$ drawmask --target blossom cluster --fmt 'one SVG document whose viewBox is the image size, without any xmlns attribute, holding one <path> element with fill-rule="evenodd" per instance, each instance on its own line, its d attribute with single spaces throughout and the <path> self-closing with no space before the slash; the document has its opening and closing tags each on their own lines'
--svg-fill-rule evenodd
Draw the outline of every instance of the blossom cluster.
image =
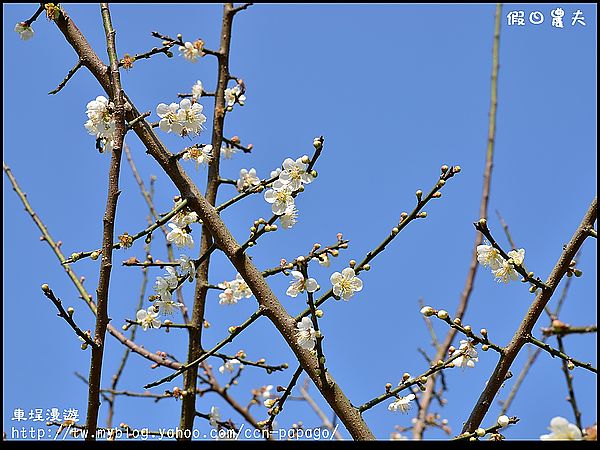
<svg viewBox="0 0 600 450">
<path fill-rule="evenodd" d="M 200 39 L 193 42 L 185 42 L 183 46 L 179 46 L 179 51 L 182 56 L 188 61 L 193 63 L 197 62 L 198 58 L 204 56 L 204 41 Z"/>
<path fill-rule="evenodd" d="M 160 117 L 159 128 L 163 131 L 168 133 L 173 132 L 182 136 L 186 136 L 191 133 L 198 134 L 202 131 L 203 125 L 206 121 L 206 116 L 202 114 L 203 106 L 197 102 L 193 102 L 185 97 L 179 104 L 173 102 L 168 105 L 164 103 L 160 103 L 157 107 L 156 111 L 158 116 Z"/>
<path fill-rule="evenodd" d="M 226 102 L 228 107 L 233 107 L 237 102 L 240 106 L 244 106 L 246 98 L 244 94 L 244 89 L 239 83 L 233 87 L 226 89 L 224 94 Z"/>
<path fill-rule="evenodd" d="M 180 285 L 180 277 L 175 267 L 168 266 L 166 275 L 156 277 L 154 289 L 159 298 L 146 310 L 139 310 L 136 315 L 137 320 L 145 331 L 149 328 L 160 328 L 161 322 L 158 318 L 158 314 L 167 315 L 172 315 L 176 308 L 184 306 L 182 303 L 174 301 L 172 297 L 172 292 Z M 196 263 L 188 256 L 183 254 L 175 261 L 179 266 L 181 273 L 181 277 L 192 279 L 196 271 Z"/>
<path fill-rule="evenodd" d="M 212 145 L 193 145 L 195 146 L 188 147 L 182 157 L 183 160 L 191 160 L 195 162 L 197 170 L 199 165 L 207 165 L 211 162 L 213 158 L 212 153 Z"/>
<path fill-rule="evenodd" d="M 290 229 L 296 222 L 298 212 L 294 200 L 295 193 L 303 189 L 303 185 L 311 183 L 315 177 L 307 171 L 309 159 L 306 155 L 295 160 L 286 157 L 282 165 L 283 169 L 275 171 L 271 173 L 272 178 L 277 177 L 277 179 L 272 183 L 271 188 L 266 191 L 264 195 L 265 200 L 272 205 L 272 213 L 280 217 L 280 221 L 283 228 Z"/>
<path fill-rule="evenodd" d="M 113 115 L 114 107 L 113 103 L 103 96 L 99 96 L 94 100 L 90 101 L 86 106 L 86 114 L 88 118 L 84 125 L 86 129 L 90 134 L 95 136 L 98 141 L 103 144 L 103 148 L 100 148 L 101 153 L 104 150 L 111 151 L 114 144 L 113 140 L 116 126 Z"/>
<path fill-rule="evenodd" d="M 18 22 L 15 26 L 14 31 L 19 34 L 20 39 L 24 40 L 28 40 L 32 38 L 34 34 L 34 30 L 31 27 L 27 22 Z"/>
<path fill-rule="evenodd" d="M 396 400 L 388 405 L 388 410 L 395 412 L 408 413 L 411 407 L 410 402 L 416 398 L 412 393 L 404 397 L 400 397 Z"/>
<path fill-rule="evenodd" d="M 171 230 L 167 235 L 167 240 L 175 244 L 179 248 L 186 247 L 193 248 L 194 242 L 191 233 L 190 224 L 199 221 L 197 213 L 191 211 L 187 208 L 183 208 L 171 218 L 171 221 L 168 225 Z M 181 200 L 178 200 L 175 205 L 176 209 L 180 204 Z"/>
<path fill-rule="evenodd" d="M 485 267 L 489 266 L 493 274 L 497 281 L 507 283 L 511 280 L 515 281 L 519 279 L 519 273 L 515 270 L 515 266 L 522 266 L 524 261 L 525 253 L 525 249 L 511 250 L 508 254 L 509 260 L 504 259 L 497 249 L 490 245 L 479 245 L 477 248 L 477 261 Z"/>
<path fill-rule="evenodd" d="M 219 295 L 219 304 L 228 305 L 236 304 L 241 298 L 249 298 L 253 295 L 247 283 L 243 280 L 242 276 L 238 273 L 233 281 L 227 281 L 218 284 L 218 287 L 224 290 Z"/>
</svg>

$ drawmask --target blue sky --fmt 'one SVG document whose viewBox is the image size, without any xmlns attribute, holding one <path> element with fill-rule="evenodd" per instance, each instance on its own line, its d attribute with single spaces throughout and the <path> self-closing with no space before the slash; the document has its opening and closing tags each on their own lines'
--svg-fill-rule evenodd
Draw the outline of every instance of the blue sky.
<svg viewBox="0 0 600 450">
<path fill-rule="evenodd" d="M 269 234 L 250 252 L 258 267 L 266 268 L 308 252 L 314 243 L 331 244 L 339 231 L 352 242 L 329 269 L 317 267 L 310 272 L 326 290 L 330 274 L 377 246 L 405 210 L 413 209 L 415 189 L 430 190 L 442 164 L 460 165 L 463 171 L 445 186 L 442 198 L 427 205 L 428 218 L 409 225 L 361 277 L 365 288 L 349 302 L 327 302 L 321 324 L 329 369 L 354 404 L 360 404 L 383 392 L 386 382 L 396 385 L 405 371 L 417 375 L 428 368 L 417 347 L 433 353 L 419 309 L 419 301 L 454 312 L 465 280 L 475 233 L 472 222 L 477 220 L 487 137 L 494 5 L 257 5 L 235 17 L 230 70 L 246 82 L 246 105 L 227 115 L 225 135 L 255 145 L 251 155 L 239 154 L 221 164 L 223 177 L 237 178 L 240 169 L 254 167 L 263 178 L 286 158 L 310 154 L 314 136 L 325 135 L 325 149 L 316 167 L 320 176 L 297 200 L 301 218 L 295 228 Z M 565 4 L 565 28 L 550 26 L 550 4 L 503 7 L 504 15 L 518 9 L 543 12 L 547 20 L 541 25 L 510 26 L 502 19 L 496 148 L 488 222 L 495 236 L 507 246 L 494 210 L 501 211 L 518 245 L 526 249 L 526 266 L 544 278 L 549 273 L 596 193 L 596 5 Z M 12 169 L 34 207 L 66 254 L 100 247 L 109 158 L 94 150 L 94 140 L 84 129 L 86 102 L 103 93 L 89 72 L 79 71 L 58 96 L 48 96 L 77 60 L 74 53 L 57 29 L 42 16 L 34 25 L 35 37 L 25 43 L 13 32 L 14 24 L 33 15 L 35 4 L 4 5 L 4 160 Z M 3 199 L 4 223 L 4 407 L 3 429 L 9 434 L 13 409 L 77 408 L 85 416 L 87 388 L 72 372 L 88 373 L 90 357 L 38 287 L 47 282 L 66 305 L 74 305 L 81 328 L 93 328 L 93 317 L 82 302 L 5 179 Z M 208 48 L 218 48 L 221 5 L 114 4 L 111 8 L 119 54 L 144 52 L 161 43 L 149 35 L 152 30 L 190 40 L 202 37 Z M 122 74 L 122 85 L 139 110 L 154 113 L 157 103 L 174 101 L 198 79 L 213 91 L 217 72 L 214 57 L 190 64 L 176 53 L 172 60 L 159 55 Z M 555 415 L 574 421 L 559 360 L 543 354 L 530 372 L 509 413 L 522 419 L 505 432 L 507 438 L 538 439 Z M 489 271 L 480 270 L 465 321 L 475 329 L 487 328 L 494 343 L 507 344 L 533 299 L 523 284 L 497 285 Z M 251 359 L 266 358 L 272 364 L 288 362 L 293 369 L 271 375 L 250 367 L 232 392 L 246 402 L 252 389 L 266 384 L 287 385 L 295 364 L 290 349 L 265 318 L 225 348 L 230 355 L 243 348 Z M 447 371 L 447 406 L 434 407 L 458 434 L 496 363 L 496 353 L 481 353 L 476 369 Z M 586 241 L 579 264 L 585 275 L 573 282 L 560 319 L 577 326 L 596 323 L 596 242 Z M 135 427 L 175 427 L 179 422 L 180 402 L 168 399 L 156 404 L 150 400 L 118 398 L 115 421 Z M 111 281 L 109 313 L 116 327 L 133 317 L 141 280 L 139 269 L 115 266 Z M 127 163 L 123 163 L 116 231 L 134 233 L 144 227 L 147 210 Z M 206 348 L 223 339 L 229 326 L 243 322 L 257 307 L 253 297 L 230 307 L 219 306 L 216 292 L 208 299 L 207 318 L 212 326 L 204 334 Z M 127 139 L 144 180 L 157 175 L 156 208 L 163 212 L 170 209 L 176 190 L 132 134 Z M 98 5 L 66 5 L 67 11 L 103 60 L 108 61 Z M 252 221 L 271 212 L 260 195 L 226 210 L 222 216 L 238 240 L 245 240 Z M 574 370 L 574 383 L 584 425 L 596 422 L 596 376 L 586 371 Z M 132 354 L 119 387 L 133 391 L 169 373 L 169 369 L 152 369 L 147 361 Z M 188 339 L 182 331 L 138 333 L 140 344 L 153 351 L 164 350 L 184 359 Z M 391 414 L 384 403 L 363 415 L 377 437 L 387 440 L 395 425 L 408 426 L 416 408 L 408 415 Z M 301 419 L 306 427 L 319 426 L 318 419 L 305 403 L 289 401 L 277 421 L 284 428 Z M 566 350 L 576 358 L 597 364 L 595 335 L 566 337 Z M 289 279 L 280 275 L 269 282 L 290 314 L 303 310 L 305 301 L 284 296 Z M 106 386 L 120 361 L 123 347 L 109 337 L 102 378 Z M 97 286 L 98 261 L 83 260 L 72 266 L 92 293 Z M 212 259 L 210 279 L 215 283 L 236 277 L 234 268 L 220 254 Z M 220 405 L 224 416 L 239 420 L 215 395 L 197 399 L 199 412 Z M 162 133 L 158 135 L 173 153 L 191 144 L 189 140 Z M 115 262 L 144 255 L 142 241 L 129 250 L 114 253 Z M 185 168 L 203 191 L 207 169 Z M 151 249 L 155 258 L 167 258 L 160 233 Z M 572 26 L 568 17 L 581 8 L 587 24 Z M 221 202 L 235 195 L 234 187 L 224 185 L 218 194 Z M 495 402 L 483 424 L 490 426 L 501 408 Z M 528 355 L 524 350 L 511 370 L 516 376 Z M 201 100 L 210 123 L 213 99 Z M 505 399 L 514 381 L 508 381 L 496 399 Z M 330 411 L 313 386 L 309 389 L 325 411 Z M 265 407 L 252 409 L 259 421 L 267 416 Z M 208 433 L 208 423 L 197 419 L 196 428 Z M 425 436 L 443 440 L 443 433 L 431 430 Z M 438 336 L 444 336 L 448 328 L 436 322 Z M 190 302 L 194 288 L 186 284 L 185 298 Z M 207 143 L 211 134 L 205 131 L 197 141 Z M 151 281 L 163 271 L 156 268 L 149 273 Z"/>
</svg>

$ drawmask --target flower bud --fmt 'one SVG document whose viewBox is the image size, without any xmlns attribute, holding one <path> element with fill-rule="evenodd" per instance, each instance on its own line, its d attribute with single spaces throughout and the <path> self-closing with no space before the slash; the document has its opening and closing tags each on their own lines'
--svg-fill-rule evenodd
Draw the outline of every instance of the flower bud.
<svg viewBox="0 0 600 450">
<path fill-rule="evenodd" d="M 438 182 L 438 186 L 442 187 L 443 186 L 445 185 L 446 181 L 444 179 L 440 179 Z"/>
<path fill-rule="evenodd" d="M 437 316 L 439 319 L 446 320 L 449 316 L 448 312 L 444 310 L 440 310 L 437 312 Z"/>
<path fill-rule="evenodd" d="M 483 336 L 487 336 L 488 332 L 487 329 L 483 328 L 480 331 L 480 332 Z"/>
<path fill-rule="evenodd" d="M 444 165 L 441 166 L 441 171 L 442 173 L 446 173 L 447 172 L 449 168 L 448 166 L 444 164 Z"/>
<path fill-rule="evenodd" d="M 90 258 L 93 260 L 97 260 L 100 254 L 100 252 L 96 251 L 95 251 L 91 253 Z"/>
<path fill-rule="evenodd" d="M 485 429 L 481 428 L 477 428 L 475 432 L 477 436 L 482 437 L 486 434 L 486 433 Z"/>
<path fill-rule="evenodd" d="M 88 346 L 88 343 L 87 342 L 83 342 L 81 345 L 81 349 L 83 350 L 87 350 Z"/>
<path fill-rule="evenodd" d="M 50 292 L 50 289 L 48 284 L 42 284 L 41 288 L 43 291 L 44 292 Z"/>
<path fill-rule="evenodd" d="M 505 415 L 500 415 L 502 416 L 498 417 L 497 422 L 501 427 L 507 427 L 509 424 L 510 419 Z"/>
<path fill-rule="evenodd" d="M 416 192 L 416 196 L 418 201 L 421 201 L 423 192 L 421 191 L 423 190 L 417 190 Z"/>
<path fill-rule="evenodd" d="M 570 370 L 574 370 L 575 366 L 573 362 L 572 361 L 568 361 L 567 366 L 568 369 Z"/>
<path fill-rule="evenodd" d="M 69 307 L 67 310 L 68 315 L 72 317 L 73 316 L 75 311 L 73 307 Z"/>
<path fill-rule="evenodd" d="M 410 374 L 406 372 L 407 373 L 404 373 L 402 377 L 402 381 L 406 381 L 410 378 Z"/>
<path fill-rule="evenodd" d="M 458 317 L 454 319 L 453 322 L 453 323 L 457 325 L 461 325 L 461 323 L 462 323 L 460 318 Z"/>
<path fill-rule="evenodd" d="M 469 334 L 473 331 L 472 330 L 471 326 L 468 325 L 464 327 L 466 333 Z"/>
<path fill-rule="evenodd" d="M 362 268 L 364 269 L 362 270 L 369 271 L 371 267 L 370 264 L 365 264 Z"/>
<path fill-rule="evenodd" d="M 422 218 L 426 218 L 427 216 L 427 212 L 423 211 L 419 213 L 418 213 L 417 217 Z"/>
<path fill-rule="evenodd" d="M 318 150 L 322 148 L 322 141 L 320 137 L 315 137 L 313 141 L 313 146 Z"/>
<path fill-rule="evenodd" d="M 324 314 L 323 310 L 319 309 L 315 311 L 315 314 L 317 318 L 319 318 L 323 317 Z"/>
<path fill-rule="evenodd" d="M 486 227 L 487 225 L 487 220 L 485 218 L 481 218 L 479 221 L 479 225 L 483 227 Z"/>
<path fill-rule="evenodd" d="M 576 277 L 581 277 L 582 275 L 582 271 L 578 269 L 574 269 L 573 272 Z"/>
<path fill-rule="evenodd" d="M 308 164 L 310 162 L 310 158 L 306 155 L 303 155 L 301 159 L 301 162 L 305 164 Z"/>
<path fill-rule="evenodd" d="M 488 351 L 490 347 L 488 346 L 490 345 L 484 344 L 481 347 L 482 351 Z"/>
<path fill-rule="evenodd" d="M 428 317 L 432 316 L 435 312 L 435 311 L 432 307 L 428 306 L 424 306 L 420 311 L 420 313 L 427 317 Z"/>
<path fill-rule="evenodd" d="M 458 166 L 454 166 L 453 168 L 453 172 L 455 173 L 459 173 L 461 171 L 461 167 L 457 165 Z"/>
</svg>

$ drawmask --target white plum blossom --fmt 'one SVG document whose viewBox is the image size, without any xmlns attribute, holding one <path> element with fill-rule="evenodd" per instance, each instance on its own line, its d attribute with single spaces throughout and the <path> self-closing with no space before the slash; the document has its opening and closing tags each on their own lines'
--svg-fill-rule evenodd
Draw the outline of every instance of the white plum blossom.
<svg viewBox="0 0 600 450">
<path fill-rule="evenodd" d="M 288 209 L 294 206 L 294 201 L 293 192 L 290 186 L 283 184 L 277 180 L 273 183 L 272 188 L 267 190 L 264 195 L 265 200 L 272 205 L 272 212 L 276 215 L 284 215 Z"/>
<path fill-rule="evenodd" d="M 301 321 L 297 323 L 296 328 L 297 326 L 296 336 L 298 345 L 307 350 L 313 350 L 316 344 L 316 332 L 313 327 L 311 319 L 307 317 L 303 317 Z"/>
<path fill-rule="evenodd" d="M 278 178 L 282 171 L 281 167 L 276 169 L 270 172 L 270 178 Z"/>
<path fill-rule="evenodd" d="M 235 365 L 239 364 L 241 369 L 243 366 L 239 360 L 234 358 L 227 361 L 221 366 L 220 366 L 218 370 L 222 374 L 226 371 L 230 372 L 231 374 L 235 369 Z"/>
<path fill-rule="evenodd" d="M 484 266 L 489 266 L 493 270 L 499 269 L 502 265 L 503 259 L 501 256 L 499 251 L 490 245 L 477 245 L 477 258 L 478 262 Z"/>
<path fill-rule="evenodd" d="M 236 102 L 243 106 L 246 99 L 245 95 L 242 94 L 241 86 L 237 85 L 232 88 L 227 88 L 225 91 L 225 99 L 227 103 L 227 106 L 233 106 Z"/>
<path fill-rule="evenodd" d="M 325 252 L 312 259 L 318 261 L 319 265 L 323 266 L 324 267 L 329 267 L 331 262 L 329 257 L 328 253 Z"/>
<path fill-rule="evenodd" d="M 515 281 L 519 279 L 519 273 L 515 270 L 513 265 L 509 261 L 503 260 L 501 267 L 493 271 L 493 274 L 496 278 L 498 282 L 502 282 L 507 283 L 511 280 Z"/>
<path fill-rule="evenodd" d="M 465 352 L 460 356 L 452 361 L 456 367 L 462 367 L 464 371 L 465 367 L 473 368 L 475 367 L 475 363 L 478 362 L 478 355 L 471 341 L 465 340 L 461 340 L 460 343 L 459 352 Z"/>
<path fill-rule="evenodd" d="M 184 306 L 183 303 L 178 302 L 171 300 L 161 300 L 154 301 L 154 305 L 159 311 L 163 315 L 172 315 L 176 309 Z"/>
<path fill-rule="evenodd" d="M 161 322 L 158 318 L 157 320 L 158 314 L 156 311 L 154 306 L 150 306 L 147 310 L 142 309 L 137 311 L 136 316 L 137 320 L 141 325 L 142 329 L 145 331 L 149 328 L 160 328 Z"/>
<path fill-rule="evenodd" d="M 260 185 L 261 181 L 258 177 L 255 168 L 251 168 L 250 170 L 244 169 L 240 169 L 240 178 L 238 179 L 236 184 L 238 191 L 242 191 L 250 187 Z"/>
<path fill-rule="evenodd" d="M 497 424 L 504 428 L 508 426 L 510 423 L 510 419 L 509 417 L 505 415 L 500 415 L 497 420 Z"/>
<path fill-rule="evenodd" d="M 515 265 L 520 266 L 523 264 L 525 255 L 525 251 L 524 249 L 521 249 L 517 250 L 512 250 L 508 252 L 508 256 L 509 256 L 511 262 Z"/>
<path fill-rule="evenodd" d="M 290 229 L 295 225 L 297 221 L 298 211 L 294 204 L 286 209 L 284 214 L 280 216 L 280 223 L 284 229 Z"/>
<path fill-rule="evenodd" d="M 291 274 L 294 278 L 287 290 L 286 293 L 288 296 L 295 297 L 300 293 L 306 291 L 311 293 L 316 291 L 318 287 L 316 280 L 312 278 L 305 279 L 302 273 L 298 271 L 291 271 Z"/>
<path fill-rule="evenodd" d="M 15 25 L 14 31 L 19 34 L 20 39 L 24 40 L 28 40 L 33 37 L 34 33 L 34 30 L 25 22 L 20 22 Z"/>
<path fill-rule="evenodd" d="M 183 208 L 176 213 L 171 219 L 174 224 L 180 228 L 184 228 L 192 223 L 199 222 L 197 213 Z M 174 206 L 175 210 L 180 207 L 181 201 L 180 199 Z"/>
<path fill-rule="evenodd" d="M 178 278 L 176 270 L 172 267 L 168 267 L 166 268 L 168 275 L 164 277 L 156 277 L 155 287 L 154 288 L 157 293 L 161 298 L 163 300 L 170 301 L 172 297 L 171 295 L 173 290 L 177 287 L 178 283 Z"/>
<path fill-rule="evenodd" d="M 411 393 L 407 396 L 399 398 L 393 402 L 388 406 L 388 410 L 396 412 L 397 411 L 403 413 L 408 413 L 411 406 L 410 402 L 415 399 L 415 395 Z"/>
<path fill-rule="evenodd" d="M 180 108 L 177 112 L 177 119 L 183 128 L 180 134 L 184 136 L 191 133 L 199 134 L 203 129 L 202 125 L 206 122 L 206 117 L 202 114 L 203 106 L 198 103 L 193 103 L 188 99 L 182 99 L 179 105 Z"/>
<path fill-rule="evenodd" d="M 197 62 L 198 58 L 203 56 L 203 52 L 202 50 L 203 46 L 203 42 L 200 40 L 193 42 L 185 42 L 183 46 L 179 46 L 179 51 L 184 58 L 189 61 L 193 63 Z"/>
<path fill-rule="evenodd" d="M 356 277 L 354 269 L 348 267 L 342 270 L 341 275 L 339 272 L 335 272 L 331 275 L 330 280 L 333 286 L 333 292 L 335 296 L 340 297 L 347 301 L 357 292 L 361 291 L 363 287 L 362 281 L 357 277 Z"/>
<path fill-rule="evenodd" d="M 236 293 L 239 297 L 237 298 L 243 298 L 241 297 L 249 298 L 252 296 L 252 292 L 248 285 L 244 280 L 242 276 L 238 273 L 236 276 L 236 279 L 231 282 L 233 288 Z"/>
<path fill-rule="evenodd" d="M 181 270 L 182 276 L 187 275 L 191 281 L 192 280 L 196 271 L 195 261 L 188 256 L 182 254 L 177 261 Z"/>
<path fill-rule="evenodd" d="M 112 150 L 113 145 L 113 141 L 116 125 L 111 111 L 114 106 L 105 96 L 99 96 L 94 100 L 90 101 L 86 106 L 86 115 L 89 117 L 84 126 L 89 133 L 102 141 L 104 145 L 104 149 L 109 151 Z"/>
<path fill-rule="evenodd" d="M 159 122 L 159 128 L 163 131 L 168 133 L 173 132 L 177 134 L 182 134 L 184 128 L 179 121 L 177 113 L 179 106 L 177 103 L 170 103 L 168 106 L 164 103 L 160 103 L 157 107 L 156 111 L 158 116 L 162 119 Z"/>
<path fill-rule="evenodd" d="M 219 304 L 224 305 L 229 305 L 236 304 L 238 301 L 240 297 L 236 297 L 236 292 L 232 289 L 227 287 L 224 291 L 219 294 Z"/>
<path fill-rule="evenodd" d="M 186 152 L 183 154 L 182 159 L 187 161 L 188 160 L 193 160 L 195 163 L 197 169 L 199 165 L 208 165 L 212 160 L 212 145 L 204 145 L 200 147 L 196 146 L 188 147 Z"/>
<path fill-rule="evenodd" d="M 187 233 L 184 229 L 179 227 L 173 223 L 169 223 L 168 225 L 172 230 L 167 235 L 167 240 L 174 243 L 179 248 L 186 247 L 193 248 L 194 243 L 191 234 Z"/>
<path fill-rule="evenodd" d="M 238 151 L 234 146 L 223 143 L 221 147 L 221 151 L 220 153 L 221 157 L 227 159 L 231 159 L 235 153 L 239 152 Z"/>
<path fill-rule="evenodd" d="M 217 426 L 218 422 L 221 421 L 221 417 L 220 412 L 218 407 L 214 406 L 212 406 L 209 415 L 209 424 L 214 427 Z"/>
<path fill-rule="evenodd" d="M 574 424 L 568 422 L 568 420 L 562 417 L 558 416 L 551 419 L 549 430 L 552 432 L 549 434 L 541 435 L 540 438 L 542 440 L 582 440 L 583 438 L 581 430 Z"/>
<path fill-rule="evenodd" d="M 203 86 L 201 81 L 197 79 L 197 82 L 193 85 L 191 90 L 192 92 L 192 97 L 193 101 L 197 101 L 202 95 L 203 91 Z"/>
<path fill-rule="evenodd" d="M 300 189 L 301 185 L 311 183 L 314 179 L 312 175 L 306 172 L 308 165 L 302 161 L 308 158 L 305 156 L 294 160 L 290 158 L 286 158 L 283 163 L 283 169 L 279 176 L 279 180 L 284 184 L 289 184 L 291 188 L 294 192 Z"/>
</svg>

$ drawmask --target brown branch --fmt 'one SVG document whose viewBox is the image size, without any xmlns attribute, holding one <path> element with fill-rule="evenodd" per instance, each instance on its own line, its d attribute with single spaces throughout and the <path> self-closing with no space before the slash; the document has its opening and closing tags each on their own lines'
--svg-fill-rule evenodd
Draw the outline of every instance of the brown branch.
<svg viewBox="0 0 600 450">
<path fill-rule="evenodd" d="M 178 188 L 183 198 L 188 200 L 190 208 L 199 215 L 219 247 L 229 259 L 253 292 L 264 314 L 273 322 L 321 393 L 344 424 L 354 439 L 366 440 L 375 438 L 363 420 L 358 410 L 352 405 L 339 386 L 335 382 L 328 386 L 323 386 L 317 371 L 318 367 L 316 359 L 309 351 L 302 348 L 296 341 L 296 322 L 284 309 L 252 261 L 243 251 L 221 219 L 215 209 L 199 191 L 194 183 L 160 141 L 149 124 L 139 120 L 133 129 L 145 146 L 149 154 L 155 159 Z M 105 90 L 110 92 L 110 82 L 104 66 L 81 33 L 73 23 L 72 19 L 64 12 L 55 23 L 79 56 L 85 55 L 84 63 Z M 126 113 L 126 118 L 130 122 L 140 115 L 132 101 L 125 96 L 131 108 Z"/>
<path fill-rule="evenodd" d="M 497 4 L 495 15 L 494 36 L 493 40 L 490 103 L 487 148 L 485 166 L 483 176 L 483 185 L 479 213 L 479 218 L 487 218 L 494 156 L 497 107 L 499 60 L 500 27 L 502 16 L 502 4 Z M 477 255 L 477 247 L 482 244 L 482 235 L 476 233 L 470 265 L 464 287 L 454 317 L 462 319 L 468 306 L 478 268 Z M 423 394 L 420 401 L 422 406 L 413 429 L 413 439 L 422 439 L 425 426 L 425 421 L 435 388 L 435 375 L 426 382 L 426 390 Z M 456 329 L 450 329 L 437 351 L 434 359 L 438 360 L 444 358 L 456 335 Z"/>
<path fill-rule="evenodd" d="M 581 412 L 578 407 L 576 400 L 573 383 L 573 376 L 570 372 L 567 360 L 562 360 L 562 370 L 565 377 L 566 382 L 569 395 L 567 398 L 568 402 L 571 404 L 575 418 L 577 427 L 581 430 L 583 430 L 581 420 Z M 563 341 L 561 336 L 559 335 L 557 339 L 559 351 L 564 354 L 565 352 Z"/>
<path fill-rule="evenodd" d="M 225 93 L 229 77 L 229 55 L 231 40 L 232 26 L 234 13 L 232 12 L 233 4 L 225 3 L 223 11 L 221 38 L 218 60 L 218 78 L 216 90 L 211 144 L 213 149 L 213 156 L 208 168 L 208 177 L 205 198 L 208 204 L 214 206 L 216 201 L 220 177 L 219 171 L 220 161 L 220 150 L 222 145 L 225 114 Z M 197 279 L 195 289 L 189 333 L 188 350 L 188 361 L 193 361 L 199 358 L 203 351 L 201 342 L 205 311 L 210 260 L 208 257 L 203 263 L 198 265 L 196 275 Z M 194 396 L 189 398 L 183 397 L 180 426 L 182 430 L 192 429 L 196 409 Z M 200 249 L 200 255 L 204 254 L 214 244 L 210 229 L 203 225 Z M 192 368 L 185 374 L 184 381 L 185 389 L 189 392 L 194 392 L 196 388 L 197 376 L 197 366 Z"/>
<path fill-rule="evenodd" d="M 501 357 L 493 373 L 489 379 L 484 390 L 480 396 L 463 428 L 463 432 L 473 432 L 480 424 L 492 403 L 506 376 L 513 362 L 521 349 L 528 341 L 532 330 L 561 280 L 569 268 L 571 262 L 588 235 L 587 230 L 594 225 L 597 215 L 597 200 L 595 196 L 589 208 L 583 218 L 581 223 L 564 249 L 552 271 L 545 283 L 548 288 L 539 291 L 510 343 L 505 348 L 505 353 Z"/>
<path fill-rule="evenodd" d="M 85 440 L 96 440 L 96 432 L 100 400 L 99 396 L 106 330 L 109 321 L 108 312 L 108 300 L 110 278 L 112 266 L 112 252 L 117 201 L 120 193 L 119 188 L 119 181 L 121 157 L 124 137 L 126 132 L 125 123 L 125 104 L 121 87 L 115 43 L 115 31 L 112 26 L 108 4 L 102 3 L 101 9 L 110 63 L 111 97 L 115 105 L 114 117 L 115 123 L 114 141 L 109 171 L 107 200 L 103 221 L 102 258 L 97 291 L 97 309 L 95 335 L 94 339 L 99 346 L 92 349 L 89 377 L 88 400 L 86 427 L 89 433 Z"/>
<path fill-rule="evenodd" d="M 48 93 L 50 95 L 54 95 L 61 91 L 74 74 L 83 66 L 81 59 L 80 59 L 72 69 L 68 72 L 66 76 L 57 87 L 57 88 L 53 90 Z"/>
<path fill-rule="evenodd" d="M 540 328 L 544 336 L 550 336 L 555 335 L 559 337 L 571 334 L 578 334 L 597 333 L 597 325 L 583 326 L 577 327 L 573 327 L 569 325 L 569 326 L 557 328 L 558 327 L 548 327 Z"/>
<path fill-rule="evenodd" d="M 3 161 L 3 169 L 9 180 L 15 192 L 23 204 L 26 210 L 42 234 L 43 239 L 50 247 L 53 251 L 67 275 L 72 282 L 79 293 L 81 298 L 87 305 L 95 316 L 97 312 L 96 304 L 92 300 L 93 297 L 88 293 L 80 279 L 69 265 L 65 263 L 66 259 L 61 250 L 59 244 L 54 241 L 47 228 L 36 212 L 32 208 L 24 193 L 18 184 L 10 168 Z M 149 351 L 144 348 L 137 345 L 131 340 L 124 336 L 122 333 L 109 323 L 106 330 L 121 343 L 134 352 L 158 365 L 167 367 L 176 370 L 182 367 L 180 363 L 171 361 Z"/>
<path fill-rule="evenodd" d="M 307 387 L 308 383 L 308 379 L 304 386 L 299 386 L 300 395 L 302 399 L 306 401 L 321 420 L 326 428 L 333 432 L 336 440 L 343 440 L 342 436 L 318 405 L 310 395 L 309 395 Z"/>
<path fill-rule="evenodd" d="M 73 320 L 73 315 L 74 311 L 70 307 L 68 312 L 63 308 L 62 303 L 60 299 L 56 298 L 53 292 L 47 284 L 42 285 L 42 290 L 45 296 L 55 305 L 59 312 L 57 315 L 65 320 L 69 325 L 82 340 L 93 348 L 97 346 L 96 342 L 91 339 L 89 335 L 81 330 Z"/>
<path fill-rule="evenodd" d="M 557 357 L 561 359 L 573 367 L 580 367 L 588 370 L 594 373 L 597 373 L 597 369 L 593 367 L 591 363 L 582 362 L 573 358 L 559 350 L 552 347 L 548 344 L 530 335 L 526 336 L 526 342 L 530 343 L 540 348 L 548 353 L 553 357 Z"/>
</svg>

